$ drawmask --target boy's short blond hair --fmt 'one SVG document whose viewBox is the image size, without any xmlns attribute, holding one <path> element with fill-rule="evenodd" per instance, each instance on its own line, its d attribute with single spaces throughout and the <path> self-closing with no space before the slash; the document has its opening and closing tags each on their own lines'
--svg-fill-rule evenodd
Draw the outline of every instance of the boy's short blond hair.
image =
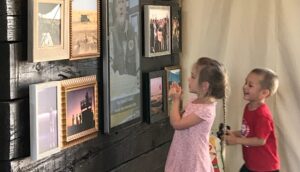
<svg viewBox="0 0 300 172">
<path fill-rule="evenodd" d="M 275 94 L 278 88 L 279 84 L 279 80 L 277 75 L 273 70 L 266 68 L 255 68 L 249 73 L 253 73 L 262 76 L 263 78 L 260 83 L 262 87 L 262 88 L 267 89 L 270 91 L 270 95 L 268 96 L 271 96 Z"/>
</svg>

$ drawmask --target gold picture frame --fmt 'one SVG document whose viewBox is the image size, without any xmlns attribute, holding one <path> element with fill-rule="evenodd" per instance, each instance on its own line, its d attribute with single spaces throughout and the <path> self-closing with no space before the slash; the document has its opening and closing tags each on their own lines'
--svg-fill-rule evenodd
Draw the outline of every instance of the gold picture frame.
<svg viewBox="0 0 300 172">
<path fill-rule="evenodd" d="M 28 56 L 28 61 L 33 62 L 37 62 L 57 60 L 68 59 L 70 55 L 69 40 L 69 4 L 70 0 L 28 0 L 28 44 L 27 48 Z"/>
<path fill-rule="evenodd" d="M 100 57 L 100 4 L 99 0 L 72 0 L 70 3 L 70 60 L 75 60 L 89 58 Z"/>
<path fill-rule="evenodd" d="M 66 148 L 88 140 L 97 137 L 98 130 L 98 92 L 96 76 L 92 75 L 93 76 L 88 76 L 61 81 L 61 95 L 62 103 L 61 107 L 62 111 L 61 124 L 61 144 L 63 148 Z"/>
</svg>

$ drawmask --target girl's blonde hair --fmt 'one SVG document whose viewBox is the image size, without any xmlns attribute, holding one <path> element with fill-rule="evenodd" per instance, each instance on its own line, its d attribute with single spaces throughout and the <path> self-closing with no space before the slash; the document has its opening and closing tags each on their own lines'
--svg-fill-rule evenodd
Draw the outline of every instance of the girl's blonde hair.
<svg viewBox="0 0 300 172">
<path fill-rule="evenodd" d="M 205 81 L 209 83 L 209 90 L 206 96 L 211 96 L 217 99 L 220 99 L 225 98 L 226 94 L 226 90 L 228 89 L 228 78 L 225 69 L 223 65 L 217 61 L 208 57 L 202 57 L 197 60 L 197 61 L 195 65 L 199 72 L 198 77 L 199 78 L 198 83 L 200 84 Z"/>
</svg>

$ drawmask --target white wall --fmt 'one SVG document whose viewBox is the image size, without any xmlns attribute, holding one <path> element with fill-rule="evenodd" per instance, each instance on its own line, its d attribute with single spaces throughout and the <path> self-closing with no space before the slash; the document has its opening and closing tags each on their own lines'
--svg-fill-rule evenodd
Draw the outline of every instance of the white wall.
<svg viewBox="0 0 300 172">
<path fill-rule="evenodd" d="M 267 101 L 270 106 L 273 113 L 279 142 L 279 148 L 282 166 L 281 172 L 297 172 L 300 168 L 300 149 L 297 149 L 300 127 L 300 76 L 299 58 L 300 54 L 300 0 L 253 0 L 249 1 L 243 0 L 182 0 L 182 25 L 183 29 L 182 34 L 183 41 L 182 58 L 181 62 L 183 74 L 184 92 L 188 93 L 187 79 L 190 74 L 191 67 L 198 57 L 206 56 L 215 58 L 225 65 L 229 74 L 231 87 L 231 94 L 228 100 L 227 108 L 228 114 L 227 122 L 234 129 L 240 129 L 242 114 L 245 102 L 242 98 L 242 87 L 245 77 L 250 70 L 256 67 L 267 67 L 276 71 L 279 76 L 280 82 L 280 86 L 277 94 Z M 241 154 L 241 146 L 227 146 L 226 159 L 226 172 L 234 172 L 238 171 L 243 162 Z M 221 106 L 219 106 L 215 129 L 218 124 L 223 119 Z M 185 98 L 185 102 L 191 97 L 186 94 Z"/>
</svg>

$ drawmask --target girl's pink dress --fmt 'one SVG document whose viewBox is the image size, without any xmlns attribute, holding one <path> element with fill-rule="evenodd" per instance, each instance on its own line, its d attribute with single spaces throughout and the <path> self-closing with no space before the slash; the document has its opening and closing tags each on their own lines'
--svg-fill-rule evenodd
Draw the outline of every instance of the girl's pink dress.
<svg viewBox="0 0 300 172">
<path fill-rule="evenodd" d="M 195 114 L 196 115 L 203 120 L 198 124 L 187 129 L 181 130 L 175 130 L 173 138 L 168 155 L 165 167 L 165 172 L 213 172 L 213 169 L 209 153 L 209 136 L 210 132 L 215 116 L 216 103 L 206 104 L 197 104 L 189 103 L 186 107 L 184 112 L 183 117 L 187 116 L 191 114 Z"/>
</svg>

